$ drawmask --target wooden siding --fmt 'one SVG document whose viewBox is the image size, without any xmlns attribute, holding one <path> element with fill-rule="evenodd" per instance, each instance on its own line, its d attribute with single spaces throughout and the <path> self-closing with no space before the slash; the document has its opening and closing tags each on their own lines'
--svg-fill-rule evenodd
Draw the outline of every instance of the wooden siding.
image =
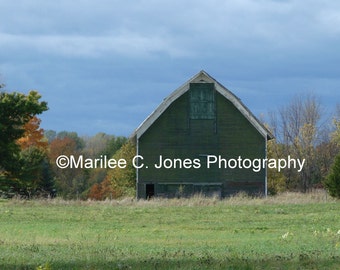
<svg viewBox="0 0 340 270">
<path fill-rule="evenodd" d="M 190 114 L 190 89 L 173 102 L 169 106 L 144 133 L 139 139 L 138 146 L 138 154 L 143 156 L 143 162 L 147 167 L 138 170 L 138 197 L 145 198 L 145 183 L 155 183 L 155 195 L 174 194 L 170 189 L 183 188 L 189 194 L 199 191 L 218 192 L 218 188 L 205 188 L 210 182 L 214 187 L 219 186 L 222 197 L 241 191 L 252 193 L 264 193 L 265 187 L 265 169 L 255 173 L 252 169 L 220 169 L 214 166 L 209 169 L 206 168 L 206 155 L 219 155 L 226 159 L 237 159 L 239 155 L 244 159 L 265 158 L 266 140 L 258 131 L 233 104 L 218 92 L 214 90 L 214 99 L 216 111 L 216 117 L 212 119 L 191 119 Z M 178 159 L 200 159 L 201 168 L 181 169 L 156 169 L 153 165 L 158 163 L 160 154 L 163 158 Z M 198 87 L 210 87 L 214 84 L 206 84 L 200 83 Z M 196 87 L 192 83 L 190 87 Z"/>
</svg>

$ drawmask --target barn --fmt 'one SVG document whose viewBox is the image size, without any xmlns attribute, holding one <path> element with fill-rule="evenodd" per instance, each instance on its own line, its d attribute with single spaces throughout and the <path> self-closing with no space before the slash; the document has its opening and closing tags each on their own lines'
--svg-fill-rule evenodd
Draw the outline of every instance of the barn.
<svg viewBox="0 0 340 270">
<path fill-rule="evenodd" d="M 265 160 L 267 141 L 273 138 L 270 132 L 234 94 L 204 71 L 200 72 L 194 76 L 167 97 L 163 101 L 141 124 L 134 132 L 132 137 L 136 145 L 137 152 L 136 159 L 136 178 L 137 198 L 148 198 L 153 196 L 170 198 L 182 196 L 187 197 L 197 193 L 209 196 L 217 196 L 223 198 L 242 191 L 255 195 L 267 195 L 267 172 L 265 166 L 256 170 L 249 167 L 250 162 L 257 160 Z"/>
</svg>

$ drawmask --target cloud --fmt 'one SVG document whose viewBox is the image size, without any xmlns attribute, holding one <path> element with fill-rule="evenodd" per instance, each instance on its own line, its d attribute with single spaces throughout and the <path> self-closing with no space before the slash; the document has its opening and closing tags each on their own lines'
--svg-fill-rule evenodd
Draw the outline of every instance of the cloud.
<svg viewBox="0 0 340 270">
<path fill-rule="evenodd" d="M 309 88 L 324 93 L 325 89 L 330 89 L 327 96 L 336 95 L 339 87 L 338 72 L 340 38 L 340 2 L 329 0 L 322 1 L 312 0 L 306 2 L 298 0 L 209 0 L 167 1 L 147 0 L 125 1 L 114 0 L 34 1 L 17 0 L 13 1 L 0 1 L 1 16 L 0 21 L 0 72 L 9 88 L 20 90 L 37 88 L 47 100 L 51 109 L 46 113 L 45 124 L 54 129 L 75 129 L 83 133 L 103 131 L 116 133 L 115 127 L 122 129 L 131 131 L 173 90 L 202 68 L 245 100 L 250 109 L 262 112 L 288 98 L 292 93 Z M 89 126 L 86 121 L 98 124 Z"/>
<path fill-rule="evenodd" d="M 127 1 L 123 2 L 111 1 L 70 1 L 62 0 L 59 2 L 33 1 L 29 3 L 24 2 L 20 5 L 16 5 L 16 11 L 8 10 L 3 17 L 4 22 L 0 28 L 0 46 L 5 45 L 36 50 L 69 57 L 104 57 L 109 54 L 116 54 L 133 57 L 149 57 L 155 54 L 163 54 L 173 57 L 210 57 L 211 53 L 233 53 L 237 51 L 251 51 L 256 52 L 266 50 L 280 51 L 284 49 L 297 50 L 312 44 L 335 38 L 335 34 L 339 32 L 339 9 L 340 5 L 333 1 L 310 1 L 307 9 L 305 3 L 300 1 L 256 1 L 252 0 L 226 1 L 215 0 L 207 1 Z M 7 9 L 14 6 L 7 4 Z"/>
<path fill-rule="evenodd" d="M 25 49 L 29 51 L 41 52 L 47 54 L 54 54 L 71 57 L 103 57 L 112 54 L 119 54 L 120 56 L 131 57 L 143 57 L 150 56 L 155 53 L 163 53 L 173 57 L 181 57 L 189 56 L 190 52 L 177 48 L 170 38 L 153 36 L 144 36 L 137 33 L 123 32 L 125 33 L 121 33 L 103 36 L 55 35 L 17 35 L 0 33 L 0 45 L 2 48 L 6 47 L 9 49 Z"/>
</svg>

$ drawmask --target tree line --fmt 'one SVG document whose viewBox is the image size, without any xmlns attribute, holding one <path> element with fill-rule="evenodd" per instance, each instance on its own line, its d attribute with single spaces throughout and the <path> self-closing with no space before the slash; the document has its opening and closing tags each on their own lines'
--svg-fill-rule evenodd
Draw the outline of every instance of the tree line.
<svg viewBox="0 0 340 270">
<path fill-rule="evenodd" d="M 59 169 L 55 163 L 56 158 L 60 155 L 72 155 L 76 157 L 80 155 L 90 158 L 95 158 L 101 155 L 111 157 L 115 155 L 125 155 L 124 151 L 130 146 L 132 152 L 132 145 L 127 143 L 128 139 L 123 136 L 116 136 L 103 133 L 99 133 L 93 136 L 80 136 L 75 132 L 64 131 L 60 132 L 49 130 L 44 131 L 40 126 L 41 121 L 38 116 L 48 109 L 47 102 L 41 100 L 41 95 L 36 91 L 31 91 L 26 95 L 17 92 L 9 93 L 1 89 L 0 96 L 0 197 L 11 197 L 16 195 L 23 197 L 53 197 L 57 195 L 70 199 L 79 198 L 84 199 L 88 198 L 101 199 L 108 197 L 115 197 L 131 195 L 131 189 L 124 188 L 124 183 L 117 185 L 120 189 L 111 187 L 115 183 L 108 178 L 117 178 L 116 174 L 121 172 L 111 173 L 107 170 L 99 168 L 95 169 L 70 169 Z M 110 185 L 104 189 L 105 184 Z"/>
<path fill-rule="evenodd" d="M 61 155 L 72 155 L 76 158 L 82 155 L 88 158 L 96 158 L 102 155 L 118 159 L 123 158 L 129 162 L 136 153 L 135 145 L 125 137 L 99 133 L 93 136 L 80 136 L 75 132 L 64 131 L 60 132 L 49 130 L 44 131 L 40 126 L 41 120 L 37 117 L 48 109 L 47 102 L 41 100 L 41 95 L 35 90 L 26 95 L 16 92 L 3 91 L 3 85 L 0 93 L 0 196 L 9 197 L 16 195 L 27 197 L 42 196 L 61 196 L 68 199 L 84 199 L 88 198 L 100 200 L 125 196 L 133 196 L 135 192 L 135 170 L 130 163 L 126 169 L 116 168 L 112 170 L 100 168 L 91 169 L 81 168 L 70 168 L 60 169 L 55 163 L 56 158 Z M 285 191 L 297 191 L 306 192 L 313 188 L 326 188 L 332 196 L 340 197 L 340 104 L 332 116 L 327 120 L 323 114 L 322 106 L 317 98 L 311 94 L 294 97 L 290 103 L 269 114 L 265 124 L 274 135 L 275 139 L 269 141 L 267 147 L 268 158 L 284 158 L 288 156 L 307 160 L 302 172 L 298 172 L 290 167 L 279 172 L 275 170 L 268 169 L 268 191 L 270 195 Z"/>
<path fill-rule="evenodd" d="M 274 194 L 284 191 L 297 191 L 306 192 L 314 188 L 326 188 L 333 195 L 337 194 L 340 198 L 340 171 L 336 172 L 336 159 L 340 154 L 340 105 L 337 105 L 335 111 L 331 116 L 327 118 L 320 102 L 318 98 L 310 93 L 293 97 L 290 103 L 269 114 L 269 118 L 266 124 L 276 138 L 268 142 L 267 149 L 268 158 L 283 158 L 290 156 L 294 158 L 305 159 L 306 163 L 301 172 L 297 172 L 294 168 L 286 168 L 280 172 L 268 169 L 268 189 L 269 193 Z M 336 178 L 329 176 L 333 174 L 337 174 Z"/>
</svg>

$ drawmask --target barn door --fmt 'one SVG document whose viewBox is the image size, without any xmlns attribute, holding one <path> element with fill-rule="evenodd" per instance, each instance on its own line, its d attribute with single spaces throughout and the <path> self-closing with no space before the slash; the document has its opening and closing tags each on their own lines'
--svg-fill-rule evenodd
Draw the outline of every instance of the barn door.
<svg viewBox="0 0 340 270">
<path fill-rule="evenodd" d="M 149 199 L 153 197 L 154 197 L 155 193 L 155 185 L 153 184 L 146 184 L 146 198 L 144 199 Z"/>
</svg>

